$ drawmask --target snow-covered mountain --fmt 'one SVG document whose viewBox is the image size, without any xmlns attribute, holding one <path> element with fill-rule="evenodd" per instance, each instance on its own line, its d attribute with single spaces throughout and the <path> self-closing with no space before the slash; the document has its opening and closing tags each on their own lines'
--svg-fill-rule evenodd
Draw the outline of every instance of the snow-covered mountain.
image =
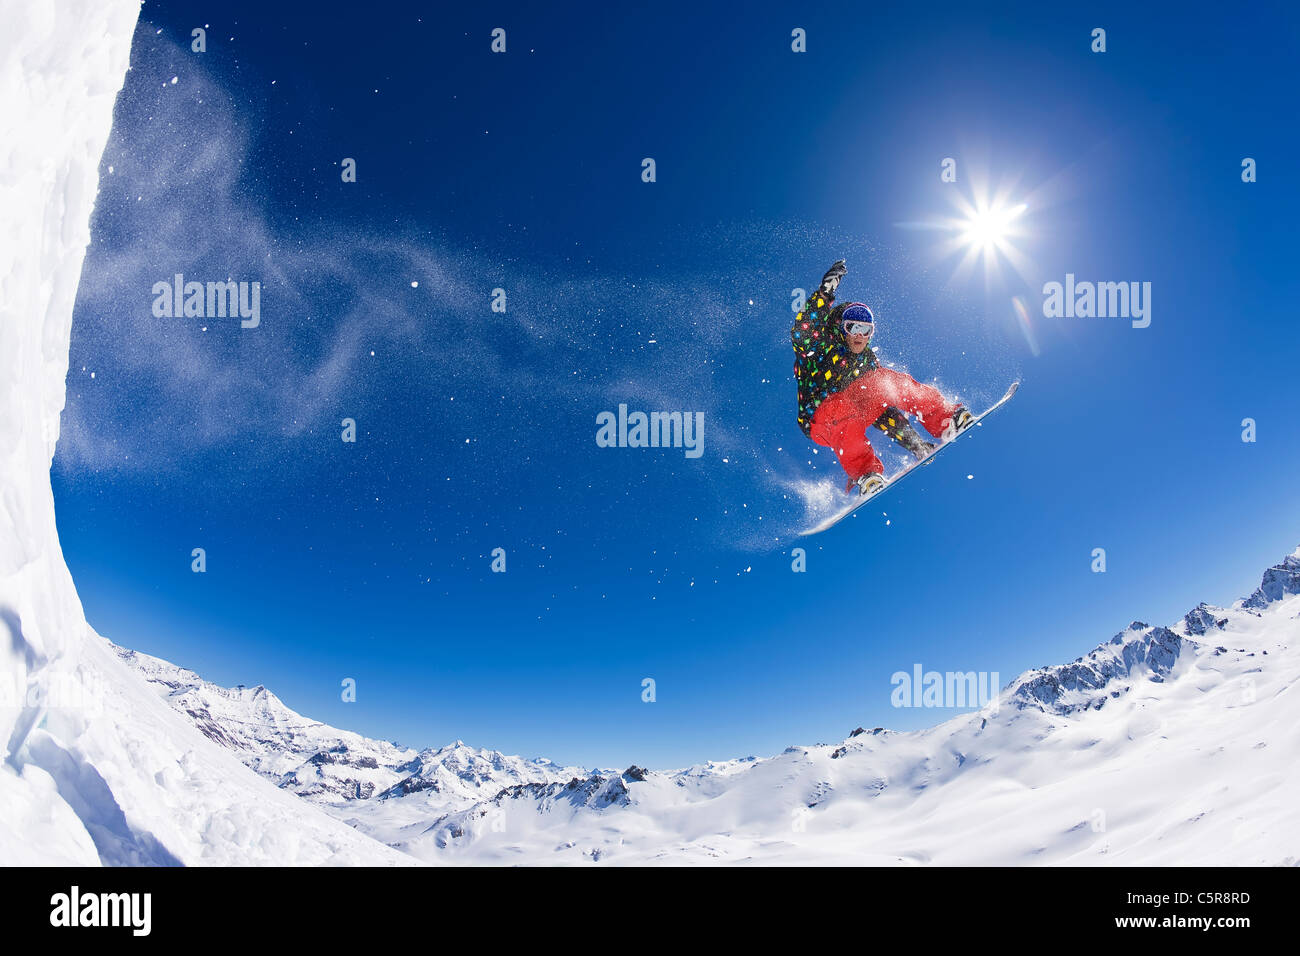
<svg viewBox="0 0 1300 956">
<path fill-rule="evenodd" d="M 1201 605 L 1171 628 L 1134 624 L 1074 663 L 1028 671 L 1011 683 L 991 706 L 919 732 L 857 731 L 840 744 L 799 747 L 716 774 L 648 773 L 548 787 L 509 788 L 494 798 L 424 824 L 385 829 L 368 819 L 359 822 L 414 855 L 446 862 L 748 863 L 1300 865 L 1300 662 L 1300 554 L 1298 550 L 1266 573 L 1260 589 L 1228 610 Z"/>
<path fill-rule="evenodd" d="M 204 681 L 194 672 L 149 655 L 111 645 L 121 660 L 137 670 L 173 708 L 186 715 L 207 738 L 232 751 L 246 765 L 285 789 L 312 800 L 343 800 L 367 798 L 396 784 L 406 775 L 405 768 L 413 763 L 417 752 L 385 741 L 370 740 L 352 732 L 336 729 L 298 714 L 263 686 L 226 688 Z"/>
<path fill-rule="evenodd" d="M 473 804 L 510 786 L 564 782 L 587 773 L 582 768 L 562 767 L 542 758 L 530 760 L 466 746 L 462 740 L 441 748 L 418 751 L 325 725 L 298 714 L 263 686 L 227 688 L 206 681 L 194 672 L 149 655 L 110 645 L 119 657 L 148 680 L 167 703 L 188 717 L 207 738 L 230 750 L 250 768 L 285 789 L 319 804 L 341 804 L 359 800 L 404 798 L 411 804 L 440 812 Z"/>
<path fill-rule="evenodd" d="M 382 800 L 421 797 L 435 807 L 474 803 L 509 787 L 553 784 L 568 781 L 589 772 L 580 768 L 560 766 L 545 758 L 526 759 L 516 756 L 508 756 L 496 751 L 471 748 L 458 739 L 453 744 L 434 750 L 424 750 L 409 764 L 401 768 L 405 776 L 378 796 Z"/>
<path fill-rule="evenodd" d="M 472 863 L 690 862 L 1300 864 L 1300 801 L 1294 800 L 1300 737 L 1300 553 L 1299 549 L 1266 572 L 1259 590 L 1227 610 L 1201 604 L 1170 628 L 1136 622 L 1072 663 L 1030 670 L 1013 680 L 989 706 L 924 731 L 855 730 L 841 743 L 790 748 L 775 757 L 713 762 L 684 770 L 582 771 L 466 747 L 462 742 L 418 754 L 315 723 L 291 711 L 263 688 L 228 691 L 158 659 L 117 649 L 203 731 L 282 786 L 314 800 L 373 838 L 429 861 Z M 357 763 L 367 763 L 371 787 L 358 786 Z M 393 781 L 380 788 L 377 772 Z"/>
</svg>

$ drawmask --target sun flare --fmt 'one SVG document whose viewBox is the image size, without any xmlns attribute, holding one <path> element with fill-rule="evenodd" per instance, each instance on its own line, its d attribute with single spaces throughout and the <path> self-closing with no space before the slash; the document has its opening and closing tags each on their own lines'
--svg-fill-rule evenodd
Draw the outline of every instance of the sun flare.
<svg viewBox="0 0 1300 956">
<path fill-rule="evenodd" d="M 962 241 L 985 252 L 1007 244 L 1015 234 L 1014 223 L 1026 210 L 1026 204 L 1022 203 L 1010 207 L 996 206 L 975 210 L 966 219 L 961 237 Z"/>
<path fill-rule="evenodd" d="M 959 280 L 971 274 L 981 263 L 986 285 L 992 287 L 1000 283 L 1005 265 L 1023 280 L 1033 269 L 1021 246 L 1031 238 L 1025 219 L 1030 207 L 1028 202 L 1013 200 L 1004 189 L 994 193 L 978 187 L 970 197 L 954 192 L 951 198 L 958 214 L 928 226 L 949 235 L 937 248 L 940 258 L 959 257 L 952 279 Z"/>
</svg>

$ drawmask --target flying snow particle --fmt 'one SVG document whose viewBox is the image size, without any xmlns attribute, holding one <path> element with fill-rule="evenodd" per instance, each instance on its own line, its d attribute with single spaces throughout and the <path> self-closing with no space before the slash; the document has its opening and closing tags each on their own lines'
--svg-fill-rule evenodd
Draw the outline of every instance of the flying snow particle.
<svg viewBox="0 0 1300 956">
<path fill-rule="evenodd" d="M 410 284 L 412 288 L 418 288 L 418 281 L 412 281 Z"/>
<path fill-rule="evenodd" d="M 967 479 L 969 480 L 973 479 L 973 474 L 968 474 Z"/>
<path fill-rule="evenodd" d="M 173 76 L 170 81 L 171 85 L 176 85 L 178 81 L 178 76 Z"/>
</svg>

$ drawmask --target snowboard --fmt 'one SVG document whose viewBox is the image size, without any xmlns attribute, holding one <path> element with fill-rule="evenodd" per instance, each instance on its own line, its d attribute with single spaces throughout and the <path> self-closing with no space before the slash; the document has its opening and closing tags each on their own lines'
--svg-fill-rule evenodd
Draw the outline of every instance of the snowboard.
<svg viewBox="0 0 1300 956">
<path fill-rule="evenodd" d="M 888 480 L 874 492 L 866 495 L 855 495 L 851 502 L 813 527 L 800 532 L 800 536 L 808 536 L 826 531 L 846 518 L 859 508 L 881 495 L 918 468 L 928 464 L 945 448 L 973 430 L 983 419 L 1007 403 L 1017 391 L 1021 382 L 1017 381 L 1012 383 L 1003 396 L 985 411 L 975 417 L 969 426 L 948 442 L 939 445 L 925 457 L 910 464 Z"/>
</svg>

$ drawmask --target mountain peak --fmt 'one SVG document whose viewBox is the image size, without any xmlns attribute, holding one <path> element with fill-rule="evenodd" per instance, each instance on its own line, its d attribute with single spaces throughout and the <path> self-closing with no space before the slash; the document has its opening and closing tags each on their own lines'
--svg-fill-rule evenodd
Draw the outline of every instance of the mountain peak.
<svg viewBox="0 0 1300 956">
<path fill-rule="evenodd" d="M 1049 666 L 1028 672 L 1012 683 L 1008 696 L 1017 708 L 1031 708 L 1063 715 L 1082 710 L 1101 708 L 1108 699 L 1119 696 L 1123 688 L 1107 687 L 1114 681 L 1143 674 L 1153 681 L 1161 683 L 1172 670 L 1183 648 L 1183 638 L 1166 627 L 1154 627 L 1135 621 L 1127 629 L 1070 664 Z"/>
<path fill-rule="evenodd" d="M 1203 602 L 1184 616 L 1182 623 L 1187 635 L 1195 637 L 1203 636 L 1213 629 L 1222 630 L 1228 622 L 1227 618 L 1218 613 L 1219 610 Z"/>
<path fill-rule="evenodd" d="M 1300 594 L 1300 547 L 1278 563 L 1266 570 L 1260 585 L 1250 596 L 1240 603 L 1243 608 L 1258 611 L 1277 601 L 1291 595 Z"/>
</svg>

